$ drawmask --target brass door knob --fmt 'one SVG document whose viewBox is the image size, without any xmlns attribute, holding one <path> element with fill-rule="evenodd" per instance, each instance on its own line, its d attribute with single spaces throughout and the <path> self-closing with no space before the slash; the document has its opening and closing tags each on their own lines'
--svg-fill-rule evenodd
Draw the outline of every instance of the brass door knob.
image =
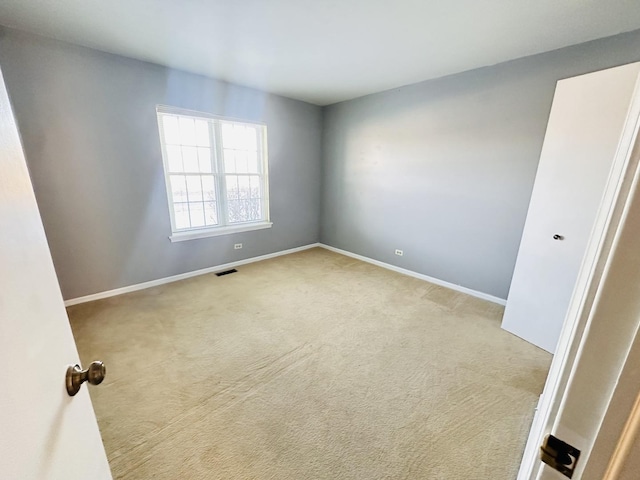
<svg viewBox="0 0 640 480">
<path fill-rule="evenodd" d="M 77 394 L 82 384 L 87 381 L 93 385 L 98 385 L 104 380 L 106 373 L 106 369 L 103 363 L 99 361 L 93 361 L 86 370 L 82 370 L 79 365 L 69 366 L 66 373 L 66 388 L 69 395 L 73 396 Z"/>
</svg>

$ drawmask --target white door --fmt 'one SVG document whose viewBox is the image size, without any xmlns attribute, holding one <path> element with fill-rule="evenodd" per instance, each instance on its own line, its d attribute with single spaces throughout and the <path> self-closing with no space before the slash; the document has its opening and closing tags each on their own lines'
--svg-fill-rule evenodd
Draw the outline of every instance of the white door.
<svg viewBox="0 0 640 480">
<path fill-rule="evenodd" d="M 93 480 L 112 479 L 86 385 L 73 398 L 68 395 L 65 388 L 66 367 L 80 362 L 78 357 L 29 177 L 18 133 L 2 76 L 0 71 L 0 478 L 10 480 Z"/>
<path fill-rule="evenodd" d="M 578 277 L 541 401 L 525 451 L 518 479 L 523 480 L 567 478 L 540 461 L 540 446 L 545 435 L 552 434 L 581 451 L 572 478 L 586 480 L 639 479 L 634 467 L 632 449 L 640 446 L 636 436 L 640 428 L 640 252 L 637 245 L 640 234 L 640 82 L 637 83 L 628 114 L 594 227 Z"/>
<path fill-rule="evenodd" d="M 554 353 L 598 210 L 624 125 L 640 68 L 640 62 L 559 81 L 557 85 L 525 226 L 502 324 L 504 329 L 550 352 Z"/>
</svg>

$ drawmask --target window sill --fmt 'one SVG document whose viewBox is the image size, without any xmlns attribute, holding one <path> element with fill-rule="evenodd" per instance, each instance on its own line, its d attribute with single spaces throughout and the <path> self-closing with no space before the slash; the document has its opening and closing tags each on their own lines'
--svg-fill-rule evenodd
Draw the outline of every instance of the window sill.
<svg viewBox="0 0 640 480">
<path fill-rule="evenodd" d="M 271 228 L 273 224 L 270 222 L 257 222 L 259 223 L 254 223 L 231 226 L 219 227 L 208 229 L 191 230 L 189 231 L 175 233 L 169 237 L 172 243 L 184 241 L 231 234 L 256 230 Z"/>
</svg>

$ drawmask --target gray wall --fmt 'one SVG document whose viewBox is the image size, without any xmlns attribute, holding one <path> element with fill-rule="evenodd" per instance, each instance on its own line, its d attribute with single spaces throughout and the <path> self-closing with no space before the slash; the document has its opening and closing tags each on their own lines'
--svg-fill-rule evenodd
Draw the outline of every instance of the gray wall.
<svg viewBox="0 0 640 480">
<path fill-rule="evenodd" d="M 617 36 L 460 74 L 396 89 L 331 106 L 325 109 L 323 143 L 323 190 L 320 239 L 324 243 L 502 298 L 507 297 L 536 171 L 556 80 L 640 60 L 640 31 Z M 404 250 L 403 258 L 393 255 L 396 248 Z"/>
<path fill-rule="evenodd" d="M 6 29 L 0 29 L 0 61 L 22 135 L 26 156 L 64 297 L 72 298 L 281 250 L 318 241 L 503 298 L 507 297 L 556 81 L 566 77 L 640 60 L 640 31 L 380 93 L 325 108 L 315 106 L 199 76 Z M 154 107 L 159 103 L 262 122 L 268 124 L 272 229 L 170 244 L 170 227 Z M 403 258 L 393 255 L 396 248 L 404 249 Z M 233 250 L 233 243 L 243 242 L 243 250 Z"/>
<path fill-rule="evenodd" d="M 320 167 L 322 109 L 305 103 L 134 60 L 48 40 L 4 28 L 0 33 L 0 61 L 21 133 L 26 157 L 63 295 L 67 299 L 317 242 L 319 237 Z M 158 103 L 267 123 L 269 145 L 271 229 L 170 244 L 170 225 L 155 110 Z M 233 250 L 233 243 L 243 242 L 243 250 Z"/>
</svg>

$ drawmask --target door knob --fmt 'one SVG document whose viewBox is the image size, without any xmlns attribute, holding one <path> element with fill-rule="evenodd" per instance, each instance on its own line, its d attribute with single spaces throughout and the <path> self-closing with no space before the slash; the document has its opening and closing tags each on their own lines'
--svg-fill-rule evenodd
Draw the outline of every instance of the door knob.
<svg viewBox="0 0 640 480">
<path fill-rule="evenodd" d="M 554 234 L 553 237 L 554 240 L 564 240 L 564 236 L 558 234 Z"/>
<path fill-rule="evenodd" d="M 106 373 L 106 369 L 103 363 L 99 361 L 93 361 L 86 370 L 82 370 L 79 365 L 69 366 L 66 372 L 66 388 L 69 395 L 73 396 L 77 394 L 82 384 L 87 381 L 93 385 L 98 385 L 104 380 Z"/>
</svg>

